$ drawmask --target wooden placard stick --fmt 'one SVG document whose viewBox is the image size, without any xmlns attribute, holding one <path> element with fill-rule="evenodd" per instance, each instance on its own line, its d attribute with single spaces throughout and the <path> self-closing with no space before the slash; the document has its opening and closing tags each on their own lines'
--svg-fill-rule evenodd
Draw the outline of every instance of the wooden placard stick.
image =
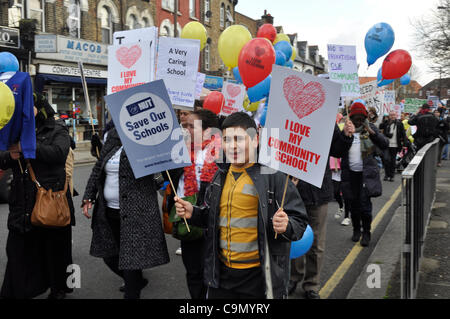
<svg viewBox="0 0 450 319">
<path fill-rule="evenodd" d="M 166 170 L 167 175 L 169 179 L 170 183 L 176 197 L 178 197 L 177 193 L 168 170 Z M 188 225 L 187 221 L 185 217 L 183 217 L 185 224 L 187 228 L 188 232 L 190 232 L 190 229 Z"/>
<path fill-rule="evenodd" d="M 281 205 L 279 209 L 283 210 L 283 208 L 285 200 L 286 193 L 290 175 L 286 175 L 286 179 L 284 188 L 282 200 Z M 275 233 L 275 239 L 277 239 L 277 237 L 278 233 Z"/>
</svg>

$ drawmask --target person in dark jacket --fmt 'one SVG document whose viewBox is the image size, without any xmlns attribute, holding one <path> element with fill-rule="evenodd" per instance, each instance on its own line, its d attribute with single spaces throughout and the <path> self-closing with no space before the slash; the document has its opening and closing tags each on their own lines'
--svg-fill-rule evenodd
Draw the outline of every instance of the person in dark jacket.
<svg viewBox="0 0 450 319">
<path fill-rule="evenodd" d="M 6 152 L 0 152 L 0 169 L 6 169 L 11 168 L 13 172 L 9 202 L 8 230 L 9 230 L 6 248 L 8 260 L 0 294 L 1 298 L 33 298 L 44 293 L 50 288 L 49 299 L 63 299 L 66 293 L 73 291 L 66 284 L 68 273 L 66 273 L 68 265 L 72 264 L 72 228 L 75 224 L 74 208 L 69 188 L 66 193 L 71 213 L 71 225 L 54 229 L 38 227 L 31 225 L 30 217 L 34 206 L 37 188 L 32 181 L 26 168 L 26 163 L 21 152 L 20 144 L 15 144 Z M 65 165 L 70 146 L 70 137 L 66 127 L 55 121 L 53 109 L 42 95 L 37 94 L 35 100 L 36 146 L 36 158 L 30 161 L 38 182 L 46 189 L 57 191 L 63 190 L 66 180 Z"/>
<path fill-rule="evenodd" d="M 342 157 L 341 166 L 342 189 L 344 197 L 350 202 L 350 206 L 353 229 L 352 241 L 357 242 L 361 239 L 360 244 L 364 247 L 369 245 L 371 237 L 372 207 L 371 198 L 381 196 L 382 192 L 382 187 L 379 170 L 375 156 L 375 146 L 382 150 L 387 148 L 389 143 L 386 137 L 378 131 L 375 125 L 369 123 L 367 111 L 365 107 L 362 103 L 356 102 L 352 104 L 350 112 L 350 118 L 355 127 L 355 131 L 352 145 L 348 152 Z"/>
<path fill-rule="evenodd" d="M 439 121 L 430 111 L 430 106 L 425 102 L 415 116 L 411 117 L 408 122 L 409 125 L 413 125 L 417 126 L 417 130 L 413 137 L 418 150 L 428 143 L 432 142 L 437 136 L 437 132 L 436 129 L 438 125 Z"/>
<path fill-rule="evenodd" d="M 397 119 L 397 113 L 394 111 L 390 111 L 388 120 L 380 124 L 380 129 L 383 133 L 389 140 L 389 147 L 385 151 L 383 157 L 384 162 L 385 174 L 384 180 L 393 182 L 395 173 L 396 163 L 396 157 L 398 152 L 402 150 L 403 147 L 407 147 L 410 143 L 408 139 L 402 122 Z"/>
<path fill-rule="evenodd" d="M 303 181 L 298 181 L 297 188 L 304 202 L 314 237 L 313 245 L 306 255 L 295 259 L 291 260 L 291 276 L 289 284 L 289 293 L 292 294 L 295 290 L 299 282 L 303 281 L 302 285 L 307 299 L 319 299 L 320 277 L 320 272 L 322 264 L 326 238 L 326 219 L 328 211 L 328 203 L 333 200 L 333 190 L 332 173 L 328 164 L 326 167 L 321 189 Z M 346 153 L 352 144 L 352 134 L 353 126 L 349 119 L 341 132 L 336 124 L 331 143 L 330 156 L 339 158 Z"/>
<path fill-rule="evenodd" d="M 289 278 L 289 258 L 291 242 L 301 238 L 306 228 L 308 218 L 301 198 L 293 183 L 283 173 L 275 171 L 271 174 L 261 174 L 262 166 L 255 162 L 258 144 L 257 128 L 255 123 L 245 112 L 237 112 L 226 118 L 222 126 L 222 144 L 228 163 L 219 163 L 219 168 L 206 192 L 204 204 L 200 207 L 176 197 L 175 205 L 178 216 L 187 218 L 194 225 L 201 225 L 208 228 L 205 252 L 204 280 L 208 287 L 208 299 L 286 298 Z M 282 205 L 283 192 L 286 181 L 288 183 L 284 205 Z"/>
<path fill-rule="evenodd" d="M 219 126 L 217 116 L 211 111 L 204 109 L 199 109 L 188 115 L 185 121 L 185 127 L 190 133 L 191 140 L 187 148 L 191 150 L 191 155 L 192 165 L 169 171 L 177 195 L 183 199 L 188 200 L 195 204 L 200 205 L 204 202 L 204 194 L 214 175 L 218 168 L 215 161 L 220 149 L 220 135 L 216 134 Z M 178 221 L 174 223 L 173 231 L 173 236 L 180 240 L 182 252 L 182 260 L 186 270 L 186 279 L 188 288 L 192 299 L 206 299 L 207 288 L 203 281 L 203 260 L 205 240 L 205 229 L 201 228 L 188 232 L 178 232 L 179 227 L 184 227 L 184 221 Z M 172 191 L 167 201 L 168 210 L 171 211 L 174 206 L 174 192 Z"/>
<path fill-rule="evenodd" d="M 95 203 L 92 218 L 92 238 L 90 252 L 92 256 L 102 258 L 108 267 L 125 281 L 124 298 L 129 299 L 139 299 L 142 288 L 149 282 L 142 275 L 142 270 L 158 266 L 169 262 L 169 257 L 157 200 L 157 191 L 161 186 L 156 177 L 161 174 L 150 175 L 136 179 L 116 129 L 109 130 L 107 139 L 89 178 L 83 198 L 83 213 L 87 218 L 91 218 L 89 211 Z"/>
<path fill-rule="evenodd" d="M 437 109 L 434 113 L 435 116 L 438 120 L 438 124 L 436 129 L 437 131 L 437 136 L 440 140 L 439 143 L 438 156 L 438 160 L 437 164 L 440 168 L 441 165 L 442 155 L 444 147 L 448 142 L 448 137 L 449 125 L 447 120 L 445 120 L 441 117 L 441 113 Z"/>
</svg>

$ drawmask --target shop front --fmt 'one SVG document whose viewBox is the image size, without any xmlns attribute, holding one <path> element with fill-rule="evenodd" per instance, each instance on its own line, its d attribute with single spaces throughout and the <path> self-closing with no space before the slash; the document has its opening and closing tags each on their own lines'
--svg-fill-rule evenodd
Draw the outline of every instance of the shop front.
<svg viewBox="0 0 450 319">
<path fill-rule="evenodd" d="M 36 90 L 46 95 L 49 101 L 61 119 L 64 119 L 69 128 L 71 134 L 77 143 L 90 140 L 92 135 L 91 114 L 95 130 L 100 132 L 104 125 L 105 106 L 103 98 L 106 94 L 107 76 L 107 46 L 103 44 L 55 35 L 42 35 L 35 38 L 36 59 L 32 62 L 36 67 L 36 75 L 34 81 Z M 84 73 L 89 91 L 90 109 L 86 104 L 77 61 L 83 62 L 84 68 Z"/>
</svg>

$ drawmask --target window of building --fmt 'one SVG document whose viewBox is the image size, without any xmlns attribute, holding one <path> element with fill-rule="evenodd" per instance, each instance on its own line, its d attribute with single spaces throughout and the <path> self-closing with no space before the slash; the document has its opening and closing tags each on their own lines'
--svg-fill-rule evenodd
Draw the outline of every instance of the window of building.
<svg viewBox="0 0 450 319">
<path fill-rule="evenodd" d="M 234 20 L 231 13 L 230 7 L 228 5 L 226 12 L 226 27 L 229 27 L 234 21 Z"/>
<path fill-rule="evenodd" d="M 127 24 L 129 29 L 139 29 L 141 27 L 138 21 L 136 16 L 133 14 L 131 14 L 128 18 Z"/>
<path fill-rule="evenodd" d="M 44 7 L 44 0 L 29 0 L 28 3 L 28 18 L 30 19 L 34 19 L 37 21 L 36 28 L 37 30 L 45 32 L 45 28 Z"/>
<path fill-rule="evenodd" d="M 160 28 L 160 36 L 167 37 L 169 37 L 171 33 L 170 30 L 171 29 L 167 26 L 162 26 L 164 27 Z"/>
<path fill-rule="evenodd" d="M 9 8 L 8 9 L 8 23 L 9 27 L 19 27 L 19 21 L 23 18 L 25 17 L 24 12 L 24 3 L 23 5 L 24 0 L 16 0 L 12 1 Z"/>
<path fill-rule="evenodd" d="M 190 0 L 189 3 L 189 7 L 190 17 L 192 18 L 196 18 L 196 0 Z"/>
<path fill-rule="evenodd" d="M 67 21 L 68 28 L 69 30 L 69 34 L 73 37 L 80 38 L 81 34 L 80 33 L 81 23 L 80 21 L 81 17 L 80 2 L 79 0 L 70 0 L 69 2 L 68 11 L 69 15 Z"/>
<path fill-rule="evenodd" d="M 101 20 L 102 38 L 102 42 L 108 44 L 112 43 L 112 19 L 111 12 L 109 8 L 105 6 L 103 6 L 101 10 Z"/>
<path fill-rule="evenodd" d="M 210 48 L 209 44 L 206 44 L 204 48 L 204 62 L 205 70 L 209 71 L 210 69 Z"/>
<path fill-rule="evenodd" d="M 210 0 L 205 0 L 204 6 L 205 4 L 205 11 L 204 9 L 205 15 L 204 19 L 206 23 L 210 21 L 209 14 L 207 14 L 210 9 Z"/>
<path fill-rule="evenodd" d="M 142 20 L 143 27 L 146 28 L 151 26 L 148 18 L 147 17 L 143 17 Z"/>
<path fill-rule="evenodd" d="M 224 27 L 225 15 L 225 6 L 222 2 L 220 10 L 220 27 Z"/>
<path fill-rule="evenodd" d="M 168 10 L 172 11 L 173 12 L 175 8 L 175 1 L 177 1 L 178 7 L 178 12 L 180 7 L 179 4 L 179 0 L 162 0 L 162 8 Z"/>
</svg>

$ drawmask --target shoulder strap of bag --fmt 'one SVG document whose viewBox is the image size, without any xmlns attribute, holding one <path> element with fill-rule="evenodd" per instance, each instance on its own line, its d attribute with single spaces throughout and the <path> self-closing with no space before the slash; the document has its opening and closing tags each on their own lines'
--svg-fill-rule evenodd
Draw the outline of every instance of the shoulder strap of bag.
<svg viewBox="0 0 450 319">
<path fill-rule="evenodd" d="M 27 168 L 30 174 L 31 180 L 36 184 L 38 188 L 40 188 L 42 187 L 40 183 L 37 180 L 33 169 L 31 165 L 30 161 L 27 161 Z M 65 179 L 65 183 L 63 192 L 65 193 L 67 192 L 68 184 L 68 179 L 66 175 Z"/>
</svg>

